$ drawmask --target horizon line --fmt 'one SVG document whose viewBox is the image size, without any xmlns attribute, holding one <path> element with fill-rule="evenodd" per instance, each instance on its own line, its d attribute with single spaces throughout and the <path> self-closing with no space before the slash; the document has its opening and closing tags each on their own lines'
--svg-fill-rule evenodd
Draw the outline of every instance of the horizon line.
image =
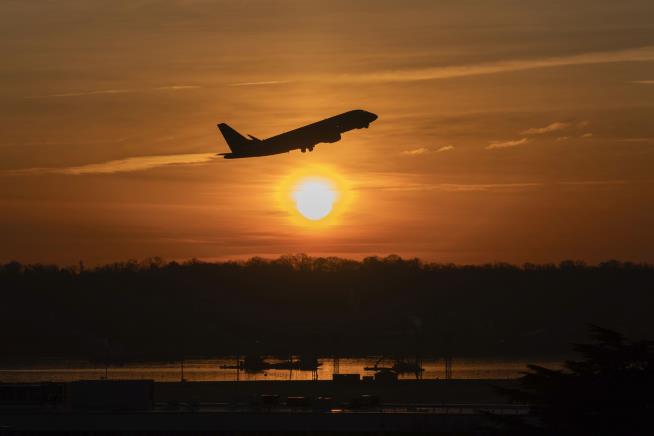
<svg viewBox="0 0 654 436">
<path fill-rule="evenodd" d="M 532 267 L 584 267 L 595 268 L 609 265 L 618 266 L 634 266 L 654 269 L 654 264 L 647 261 L 639 261 L 612 259 L 594 262 L 571 258 L 548 262 L 522 262 L 492 261 L 468 263 L 429 261 L 416 256 L 406 257 L 394 254 L 382 255 L 371 255 L 360 258 L 337 256 L 314 256 L 303 253 L 285 254 L 271 257 L 254 255 L 245 257 L 229 259 L 205 259 L 193 257 L 184 259 L 165 259 L 157 256 L 96 263 L 89 267 L 88 271 L 112 266 L 163 267 L 174 265 L 183 266 L 199 264 L 214 265 L 236 264 L 246 267 L 249 263 L 260 262 L 270 264 L 295 261 L 335 260 L 363 264 L 367 261 L 417 263 L 420 267 L 441 266 L 462 268 L 469 267 L 507 267 L 519 269 L 528 269 Z M 79 268 L 87 271 L 86 263 L 82 259 L 76 264 L 65 264 L 38 262 L 23 262 L 15 260 L 0 261 L 0 269 L 5 268 L 10 265 L 17 264 L 24 268 L 47 267 L 55 267 L 62 270 Z"/>
</svg>

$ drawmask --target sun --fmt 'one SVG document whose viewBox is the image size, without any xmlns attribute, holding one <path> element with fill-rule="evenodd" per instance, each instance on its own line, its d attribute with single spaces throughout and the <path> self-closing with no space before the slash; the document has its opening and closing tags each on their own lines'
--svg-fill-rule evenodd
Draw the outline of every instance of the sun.
<svg viewBox="0 0 654 436">
<path fill-rule="evenodd" d="M 296 168 L 280 179 L 274 190 L 276 203 L 279 208 L 284 211 L 289 223 L 300 229 L 316 233 L 331 229 L 344 223 L 343 218 L 353 206 L 356 195 L 351 183 L 344 175 L 342 171 L 326 165 L 307 165 L 300 168 Z"/>
<path fill-rule="evenodd" d="M 318 221 L 323 219 L 331 213 L 335 202 L 337 198 L 337 193 L 329 180 L 317 178 L 308 178 L 300 181 L 293 190 L 292 197 L 298 212 L 304 217 L 313 221 Z"/>
</svg>

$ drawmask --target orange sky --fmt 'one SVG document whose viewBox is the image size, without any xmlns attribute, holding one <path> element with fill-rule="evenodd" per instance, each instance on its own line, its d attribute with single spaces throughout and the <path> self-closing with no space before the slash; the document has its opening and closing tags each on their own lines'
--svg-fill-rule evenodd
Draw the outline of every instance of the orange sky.
<svg viewBox="0 0 654 436">
<path fill-rule="evenodd" d="M 649 1 L 602 2 L 446 1 L 303 1 L 253 2 L 188 0 L 107 2 L 79 0 L 62 2 L 3 1 L 0 7 L 0 77 L 0 261 L 94 263 L 147 257 L 216 259 L 294 253 L 356 257 L 394 253 L 441 262 L 547 262 L 573 258 L 594 262 L 611 258 L 654 262 L 654 4 Z M 370 129 L 348 132 L 339 143 L 318 145 L 313 153 L 227 161 L 212 156 L 228 150 L 214 125 L 225 121 L 243 133 L 263 138 L 358 107 L 380 115 Z M 348 203 L 328 226 L 304 226 L 278 197 L 289 177 L 297 172 L 333 175 L 348 185 Z"/>
</svg>

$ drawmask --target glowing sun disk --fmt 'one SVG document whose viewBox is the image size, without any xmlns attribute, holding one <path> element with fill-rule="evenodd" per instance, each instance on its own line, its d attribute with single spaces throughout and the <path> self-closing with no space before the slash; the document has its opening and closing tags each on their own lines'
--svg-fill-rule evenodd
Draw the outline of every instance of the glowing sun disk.
<svg viewBox="0 0 654 436">
<path fill-rule="evenodd" d="M 292 195 L 296 208 L 301 215 L 310 220 L 317 221 L 326 217 L 332 210 L 337 195 L 329 181 L 321 179 L 308 179 L 299 183 L 295 188 Z"/>
</svg>

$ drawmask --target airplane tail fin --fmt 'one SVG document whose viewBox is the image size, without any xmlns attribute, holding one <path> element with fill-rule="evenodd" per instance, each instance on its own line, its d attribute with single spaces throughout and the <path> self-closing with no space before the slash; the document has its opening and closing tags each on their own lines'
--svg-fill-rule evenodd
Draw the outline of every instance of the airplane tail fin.
<svg viewBox="0 0 654 436">
<path fill-rule="evenodd" d="M 218 127 L 231 151 L 235 153 L 242 151 L 244 146 L 250 141 L 235 130 L 225 123 L 219 123 Z"/>
</svg>

